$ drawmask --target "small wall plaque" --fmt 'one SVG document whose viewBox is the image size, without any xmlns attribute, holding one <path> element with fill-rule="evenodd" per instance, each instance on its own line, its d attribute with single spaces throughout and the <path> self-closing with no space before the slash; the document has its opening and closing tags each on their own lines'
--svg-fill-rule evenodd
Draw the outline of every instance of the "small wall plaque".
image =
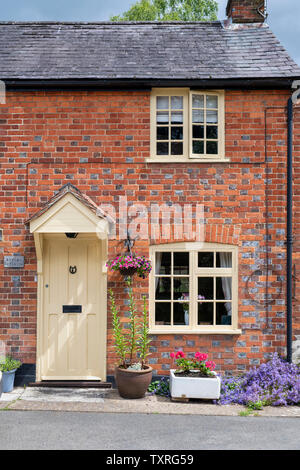
<svg viewBox="0 0 300 470">
<path fill-rule="evenodd" d="M 24 266 L 24 256 L 20 255 L 16 256 L 4 256 L 4 267 L 9 268 L 23 268 Z"/>
</svg>

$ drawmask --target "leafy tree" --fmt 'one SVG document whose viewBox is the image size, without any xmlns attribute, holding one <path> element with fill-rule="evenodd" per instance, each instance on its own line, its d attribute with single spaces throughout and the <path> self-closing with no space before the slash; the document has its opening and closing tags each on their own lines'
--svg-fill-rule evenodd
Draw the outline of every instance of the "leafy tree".
<svg viewBox="0 0 300 470">
<path fill-rule="evenodd" d="M 218 6 L 217 1 L 213 0 L 139 0 L 134 4 L 125 12 L 121 15 L 111 17 L 110 20 L 115 22 L 122 21 L 212 21 L 217 20 L 217 16 Z"/>
</svg>

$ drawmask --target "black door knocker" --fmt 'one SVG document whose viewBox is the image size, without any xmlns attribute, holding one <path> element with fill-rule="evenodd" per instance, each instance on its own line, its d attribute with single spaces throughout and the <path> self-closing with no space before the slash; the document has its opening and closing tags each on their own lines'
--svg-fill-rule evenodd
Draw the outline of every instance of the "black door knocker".
<svg viewBox="0 0 300 470">
<path fill-rule="evenodd" d="M 77 267 L 75 266 L 71 266 L 69 267 L 69 271 L 71 274 L 75 274 L 77 271 Z"/>
</svg>

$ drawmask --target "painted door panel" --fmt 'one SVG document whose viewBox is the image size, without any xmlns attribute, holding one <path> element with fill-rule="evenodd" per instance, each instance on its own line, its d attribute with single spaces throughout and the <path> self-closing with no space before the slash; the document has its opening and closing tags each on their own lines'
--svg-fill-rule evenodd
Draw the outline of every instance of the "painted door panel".
<svg viewBox="0 0 300 470">
<path fill-rule="evenodd" d="M 100 302 L 103 285 L 101 281 L 101 255 L 100 244 L 98 240 L 87 240 L 60 238 L 52 239 L 45 239 L 44 250 L 45 275 L 44 280 L 43 337 L 42 370 L 42 379 L 65 379 L 76 380 L 101 378 L 105 358 L 101 356 L 103 336 L 101 329 L 101 307 Z M 63 313 L 63 305 L 82 305 L 82 313 Z M 76 272 L 72 274 L 69 266 L 76 267 Z"/>
</svg>

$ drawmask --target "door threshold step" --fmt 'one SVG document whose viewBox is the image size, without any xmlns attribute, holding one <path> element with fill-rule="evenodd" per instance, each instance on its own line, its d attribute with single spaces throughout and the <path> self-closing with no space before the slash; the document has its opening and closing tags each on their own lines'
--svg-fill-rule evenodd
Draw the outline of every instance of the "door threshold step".
<svg viewBox="0 0 300 470">
<path fill-rule="evenodd" d="M 36 382 L 32 382 L 27 384 L 28 387 L 52 387 L 59 388 L 57 387 L 66 388 L 94 388 L 111 389 L 113 385 L 109 382 L 91 381 L 58 381 L 44 380 L 46 381 Z"/>
</svg>

